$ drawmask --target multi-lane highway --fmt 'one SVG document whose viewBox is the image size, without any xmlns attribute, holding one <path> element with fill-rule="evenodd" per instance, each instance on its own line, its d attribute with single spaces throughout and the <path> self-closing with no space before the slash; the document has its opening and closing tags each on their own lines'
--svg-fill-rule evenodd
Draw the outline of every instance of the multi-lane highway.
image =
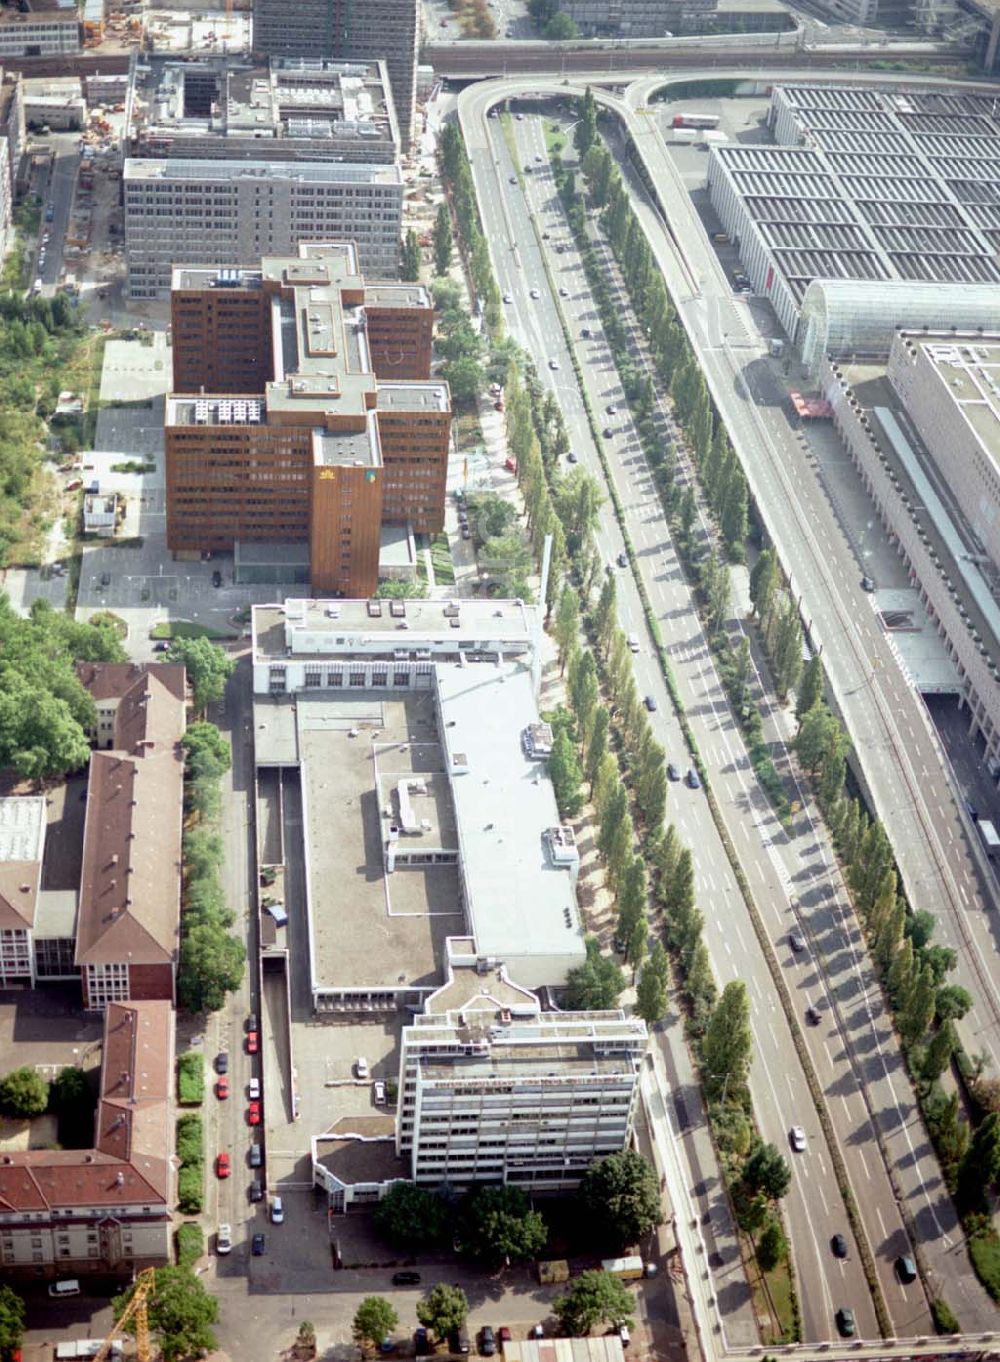
<svg viewBox="0 0 1000 1362">
<path fill-rule="evenodd" d="M 557 301 L 560 291 L 576 354 L 585 370 L 590 406 L 613 432 L 608 448 L 616 485 L 629 517 L 631 538 L 666 638 L 702 752 L 713 771 L 725 771 L 735 804 L 753 802 L 753 780 L 659 509 L 653 485 L 625 406 L 623 394 L 556 199 L 538 122 L 518 124 L 528 197 L 522 196 L 498 123 L 491 120 L 492 145 L 469 146 L 502 293 L 513 301 L 506 308 L 511 331 L 531 352 L 565 412 L 573 450 L 583 466 L 603 476 L 563 335 Z M 749 986 L 758 1055 L 751 1081 L 761 1132 L 788 1154 L 795 1175 L 787 1206 L 799 1274 L 804 1326 L 808 1338 L 830 1337 L 837 1307 L 847 1304 L 857 1309 L 861 1333 L 871 1338 L 877 1330 L 856 1248 L 847 1262 L 833 1258 L 829 1245 L 834 1233 L 850 1234 L 831 1160 L 808 1095 L 808 1085 L 774 992 L 765 957 L 755 936 L 704 796 L 680 784 L 671 787 L 667 811 L 685 843 L 698 848 L 698 897 L 706 918 L 706 937 L 721 982 L 742 977 Z M 635 661 L 639 692 L 657 699 L 653 724 L 671 759 L 684 763 L 684 744 L 652 646 L 644 648 Z M 620 621 L 626 632 L 646 635 L 637 587 L 628 573 L 618 572 Z M 623 545 L 608 505 L 598 540 L 603 559 L 613 565 Z M 888 1184 L 882 1184 L 877 1198 L 900 1253 L 905 1240 Z M 551 256 L 556 294 L 552 293 L 542 253 L 542 231 L 567 249 Z M 910 1287 L 904 1313 L 924 1321 L 926 1308 L 919 1292 Z M 799 1123 L 809 1137 L 804 1155 L 789 1151 L 789 1130 Z M 758 831 L 751 837 L 763 866 L 769 859 Z M 776 923 L 776 935 L 784 937 L 792 921 Z M 584 325 L 596 332 L 593 340 L 580 337 Z"/>
<path fill-rule="evenodd" d="M 794 896 L 802 923 L 823 963 L 821 971 L 806 965 L 798 983 L 799 996 L 823 979 L 837 1040 L 831 1052 L 827 1037 L 822 1047 L 845 1071 L 828 1084 L 821 1055 L 816 1064 L 828 1093 L 836 1094 L 830 1108 L 840 1135 L 856 1196 L 869 1212 L 869 1232 L 892 1305 L 891 1254 L 896 1195 L 901 1197 L 931 1270 L 932 1290 L 947 1297 L 967 1327 L 986 1327 L 995 1311 L 974 1277 L 963 1249 L 951 1204 L 945 1192 L 893 1040 L 891 1029 L 823 834 L 807 822 L 790 842 L 778 828 L 763 831 L 779 882 L 776 894 L 762 871 L 759 891 L 752 872 L 751 883 L 768 918 Z M 763 351 L 744 307 L 733 300 L 729 288 L 707 301 L 699 297 L 689 274 L 680 273 L 674 260 L 675 298 L 696 300 L 708 347 Z M 884 1151 L 895 1177 L 889 1217 L 871 1200 L 872 1164 L 880 1161 L 871 1123 L 879 1128 Z M 479 88 L 465 93 L 460 104 L 467 137 L 474 143 L 490 96 Z M 867 1117 L 851 1128 L 845 1085 L 849 1094 L 862 1096 Z M 854 573 L 831 548 L 829 562 L 836 574 Z M 804 846 L 813 847 L 813 865 L 802 859 Z M 742 858 L 745 848 L 737 834 L 735 842 Z M 815 1052 L 814 1032 L 806 1033 Z"/>
<path fill-rule="evenodd" d="M 891 1267 L 903 1233 L 895 1196 L 900 1193 L 933 1268 L 933 1289 L 946 1295 L 968 1327 L 985 1326 L 993 1311 L 967 1265 L 951 1207 L 927 1142 L 875 983 L 822 831 L 805 824 L 791 841 L 783 836 L 752 780 L 741 780 L 728 805 L 742 820 L 742 828 L 729 825 L 742 859 L 757 843 L 757 864 L 751 870 L 751 883 L 784 963 L 789 985 L 803 1007 L 812 994 L 824 989 L 831 1022 L 820 1037 L 810 1030 L 807 1037 L 847 1161 L 855 1194 L 868 1213 L 868 1228 L 895 1328 L 903 1335 L 926 1327 L 925 1307 L 902 1301 Z M 503 287 L 514 299 L 534 286 L 544 297 L 548 280 L 532 272 L 532 252 L 539 249 L 532 224 L 515 222 L 518 195 L 495 162 L 506 154 L 497 140 L 492 151 L 485 145 L 487 91 L 470 91 L 463 96 L 462 115 L 494 248 Z M 824 964 L 794 962 L 785 944 L 793 899 L 812 949 Z M 536 300 L 528 316 L 520 320 L 520 333 L 542 363 L 554 338 L 538 332 L 546 310 Z M 710 741 L 702 744 L 722 767 L 735 748 L 740 756 L 734 767 L 748 774 L 737 733 L 726 733 L 726 751 Z M 544 193 L 548 174 L 532 158 L 543 153 L 526 150 L 533 171 L 526 178 L 529 194 Z M 712 307 L 716 339 L 730 324 L 734 341 L 748 330 Z M 895 1165 L 896 1187 L 888 1182 L 871 1123 L 878 1123 L 888 1161 Z M 582 276 L 566 287 L 571 296 L 563 303 L 572 321 L 575 289 L 583 287 Z M 707 655 L 673 659 L 675 664 L 695 661 L 707 675 L 712 669 Z M 551 262 L 565 271 L 574 257 L 564 254 Z M 717 885 L 705 882 L 702 892 L 713 898 Z M 593 357 L 581 354 L 587 372 Z M 629 463 L 640 459 L 637 443 Z M 559 211 L 549 191 L 550 208 Z M 517 125 L 522 135 L 532 126 Z"/>
</svg>

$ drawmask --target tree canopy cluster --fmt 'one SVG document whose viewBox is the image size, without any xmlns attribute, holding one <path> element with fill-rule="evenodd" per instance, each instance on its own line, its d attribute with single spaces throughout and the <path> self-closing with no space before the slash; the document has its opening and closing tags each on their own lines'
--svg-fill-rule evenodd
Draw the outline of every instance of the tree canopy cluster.
<svg viewBox="0 0 1000 1362">
<path fill-rule="evenodd" d="M 0 596 L 0 766 L 12 768 L 19 777 L 36 780 L 59 778 L 80 768 L 89 758 L 90 748 L 87 733 L 97 719 L 93 701 L 76 674 L 75 661 L 121 661 L 125 656 L 119 640 L 108 624 L 81 624 L 41 600 L 34 602 L 27 619 L 14 612 L 6 596 Z"/>
<path fill-rule="evenodd" d="M 218 824 L 221 805 L 220 783 L 232 760 L 228 742 L 214 724 L 202 721 L 191 724 L 184 737 L 186 804 L 192 816 L 186 823 L 183 846 L 185 872 L 177 998 L 182 1006 L 193 1012 L 218 1010 L 224 1003 L 226 994 L 236 990 L 242 981 L 246 950 L 241 940 L 231 933 L 236 918 L 225 896 L 220 873 L 224 850 Z"/>
<path fill-rule="evenodd" d="M 213 1327 L 218 1321 L 219 1311 L 217 1299 L 206 1291 L 203 1279 L 195 1274 L 189 1266 L 168 1266 L 155 1270 L 155 1286 L 147 1305 L 150 1329 L 159 1344 L 164 1362 L 188 1362 L 218 1348 L 218 1343 Z M 122 1317 L 132 1297 L 133 1288 L 113 1299 L 112 1306 L 116 1319 Z M 130 1334 L 135 1334 L 135 1317 L 125 1326 Z"/>
</svg>

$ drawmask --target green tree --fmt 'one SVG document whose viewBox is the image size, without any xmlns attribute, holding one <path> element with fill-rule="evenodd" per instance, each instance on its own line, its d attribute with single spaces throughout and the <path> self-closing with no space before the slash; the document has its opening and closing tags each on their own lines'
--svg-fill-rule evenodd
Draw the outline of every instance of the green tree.
<svg viewBox="0 0 1000 1362">
<path fill-rule="evenodd" d="M 574 745 L 564 729 L 556 735 L 548 762 L 548 771 L 561 816 L 568 819 L 575 817 L 579 813 L 583 803 L 582 784 L 583 776 Z"/>
<path fill-rule="evenodd" d="M 571 1011 L 598 1011 L 614 1008 L 625 985 L 623 973 L 617 963 L 601 953 L 599 941 L 594 937 L 588 937 L 585 942 L 586 958 L 585 963 L 570 970 L 567 977 L 565 996 L 565 1008 Z"/>
<path fill-rule="evenodd" d="M 771 632 L 771 660 L 776 691 L 780 702 L 784 703 L 789 693 L 797 684 L 802 668 L 803 635 L 798 608 L 792 599 L 788 598 L 778 614 Z"/>
<path fill-rule="evenodd" d="M 448 1226 L 448 1215 L 445 1202 L 434 1192 L 411 1183 L 396 1183 L 375 1208 L 373 1217 L 376 1228 L 394 1246 L 406 1250 L 434 1246 L 444 1240 Z"/>
<path fill-rule="evenodd" d="M 608 1272 L 591 1269 L 583 1272 L 574 1281 L 569 1291 L 554 1301 L 552 1307 L 563 1332 L 570 1336 L 587 1336 L 599 1322 L 614 1328 L 633 1324 L 634 1300 L 620 1279 Z"/>
<path fill-rule="evenodd" d="M 484 368 L 474 356 L 461 356 L 449 361 L 443 366 L 442 373 L 449 385 L 452 397 L 458 405 L 467 406 L 473 403 L 483 389 L 486 381 Z"/>
<path fill-rule="evenodd" d="M 49 1085 L 33 1067 L 23 1066 L 10 1072 L 0 1080 L 0 1113 L 13 1119 L 30 1119 L 41 1115 L 48 1109 L 50 1092 Z"/>
<path fill-rule="evenodd" d="M 68 1066 L 60 1070 L 51 1084 L 48 1096 L 49 1105 L 53 1111 L 60 1114 L 71 1111 L 84 1104 L 89 1104 L 90 1096 L 85 1073 L 80 1067 Z"/>
<path fill-rule="evenodd" d="M 905 934 L 912 941 L 915 952 L 920 952 L 930 944 L 937 924 L 934 914 L 927 910 L 920 910 L 908 916 L 905 927 Z"/>
<path fill-rule="evenodd" d="M 553 631 L 559 652 L 561 675 L 564 671 L 567 658 L 572 648 L 578 644 L 580 624 L 579 599 L 576 591 L 567 583 L 560 594 Z"/>
<path fill-rule="evenodd" d="M 737 980 L 726 985 L 711 1015 L 701 1046 L 701 1056 L 706 1088 L 710 1096 L 717 1097 L 727 1088 L 733 1097 L 746 1085 L 752 1058 L 753 1045 L 747 989 L 743 981 Z"/>
<path fill-rule="evenodd" d="M 575 39 L 580 31 L 571 16 L 563 12 L 559 12 L 550 19 L 543 29 L 543 37 L 551 41 L 567 41 Z"/>
<path fill-rule="evenodd" d="M 720 508 L 720 530 L 724 541 L 734 561 L 743 561 L 743 545 L 748 533 L 748 497 L 747 484 L 741 468 L 734 459 Z"/>
<path fill-rule="evenodd" d="M 791 1171 L 785 1159 L 775 1145 L 758 1140 L 753 1147 L 743 1169 L 742 1177 L 745 1184 L 754 1192 L 775 1202 L 786 1195 L 791 1182 Z"/>
<path fill-rule="evenodd" d="M 776 554 L 773 549 L 765 549 L 759 555 L 751 571 L 749 588 L 752 605 L 757 616 L 766 624 L 769 618 L 774 595 L 780 583 L 780 572 Z"/>
<path fill-rule="evenodd" d="M 756 1256 L 760 1267 L 765 1272 L 773 1270 L 787 1256 L 788 1244 L 780 1222 L 776 1217 L 769 1217 L 756 1243 Z"/>
<path fill-rule="evenodd" d="M 206 721 L 197 721 L 189 725 L 180 743 L 185 752 L 186 774 L 191 778 L 218 778 L 231 768 L 231 749 L 229 743 L 217 726 Z"/>
<path fill-rule="evenodd" d="M 452 258 L 453 243 L 450 214 L 447 202 L 443 202 L 438 206 L 433 229 L 433 247 L 435 272 L 439 277 L 448 274 Z"/>
<path fill-rule="evenodd" d="M 444 1339 L 464 1326 L 469 1310 L 466 1294 L 458 1287 L 443 1283 L 439 1283 L 421 1298 L 416 1307 L 417 1318 L 422 1325 L 431 1330 L 438 1339 Z"/>
<path fill-rule="evenodd" d="M 654 1169 L 642 1155 L 632 1149 L 620 1153 L 610 1155 L 591 1164 L 581 1182 L 578 1195 L 595 1229 L 596 1237 L 618 1249 L 636 1245 L 663 1220 L 659 1183 Z"/>
<path fill-rule="evenodd" d="M 794 744 L 799 758 L 806 770 L 814 773 L 819 771 L 831 750 L 835 750 L 843 741 L 841 728 L 837 720 L 824 704 L 816 704 L 802 718 L 800 728 Z"/>
<path fill-rule="evenodd" d="M 666 954 L 661 943 L 657 941 L 641 971 L 637 988 L 636 1011 L 650 1028 L 664 1018 L 666 1012 L 668 999 L 669 968 Z"/>
<path fill-rule="evenodd" d="M 406 281 L 415 281 L 419 279 L 420 265 L 421 261 L 419 244 L 416 232 L 412 228 L 407 231 L 402 248 L 400 274 L 401 278 Z"/>
<path fill-rule="evenodd" d="M 223 648 L 204 637 L 191 638 L 176 638 L 171 641 L 167 656 L 169 661 L 184 664 L 192 690 L 192 696 L 195 710 L 203 714 L 209 705 L 222 699 L 228 679 L 232 674 L 235 667 L 235 659 L 226 653 Z"/>
<path fill-rule="evenodd" d="M 594 712 L 589 743 L 587 747 L 584 771 L 586 777 L 590 782 L 591 798 L 594 794 L 594 788 L 598 771 L 604 758 L 608 752 L 608 742 L 609 716 L 606 708 L 601 704 Z"/>
<path fill-rule="evenodd" d="M 936 1000 L 936 1015 L 940 1022 L 959 1020 L 969 1011 L 973 1004 L 972 995 L 965 989 L 958 985 L 946 985 L 938 989 Z"/>
<path fill-rule="evenodd" d="M 24 1301 L 9 1285 L 3 1283 L 0 1287 L 0 1358 L 9 1359 L 22 1347 L 26 1311 Z"/>
<path fill-rule="evenodd" d="M 602 655 L 607 655 L 617 625 L 616 606 L 616 588 L 614 576 L 608 574 L 605 578 L 595 611 L 594 625 L 599 648 Z"/>
<path fill-rule="evenodd" d="M 635 925 L 645 913 L 647 898 L 647 886 L 645 865 L 641 856 L 632 856 L 623 874 L 621 889 L 618 900 L 617 938 L 627 950 Z"/>
<path fill-rule="evenodd" d="M 957 1039 L 952 1021 L 946 1021 L 933 1035 L 926 1048 L 921 1066 L 921 1071 L 925 1082 L 934 1083 L 948 1067 L 957 1044 Z"/>
<path fill-rule="evenodd" d="M 925 964 L 920 967 L 909 993 L 905 1006 L 898 1017 L 898 1024 L 901 1035 L 907 1044 L 914 1044 L 925 1036 L 934 1016 L 936 997 L 936 981 L 932 970 Z"/>
<path fill-rule="evenodd" d="M 825 675 L 820 654 L 813 654 L 804 668 L 799 681 L 796 699 L 796 716 L 800 724 L 804 718 L 822 699 L 825 682 Z"/>
<path fill-rule="evenodd" d="M 396 1310 L 388 1300 L 382 1297 L 372 1295 L 363 1299 L 356 1310 L 353 1320 L 352 1331 L 354 1339 L 363 1352 L 367 1347 L 374 1351 L 378 1348 L 383 1340 L 391 1334 L 398 1324 L 399 1318 Z M 418 1318 L 422 1318 L 418 1305 Z"/>
<path fill-rule="evenodd" d="M 513 1186 L 481 1187 L 470 1194 L 463 1208 L 459 1237 L 464 1251 L 474 1258 L 491 1265 L 534 1258 L 544 1248 L 548 1235 L 547 1227 L 541 1215 L 533 1209 L 527 1196 L 521 1189 Z"/>
<path fill-rule="evenodd" d="M 597 106 L 592 90 L 588 85 L 582 98 L 578 103 L 578 117 L 574 132 L 574 144 L 580 157 L 584 157 L 597 138 Z"/>
<path fill-rule="evenodd" d="M 181 1006 L 192 1012 L 217 1011 L 224 1005 L 226 994 L 237 990 L 242 982 L 246 956 L 244 944 L 215 922 L 199 922 L 191 926 L 184 934 L 181 945 L 178 972 L 178 1000 Z"/>
<path fill-rule="evenodd" d="M 958 1192 L 962 1204 L 967 1207 L 978 1207 L 985 1202 L 987 1189 L 991 1186 L 1000 1171 L 1000 1115 L 991 1112 L 983 1119 L 975 1130 L 959 1171 Z"/>
<path fill-rule="evenodd" d="M 661 878 L 659 889 L 659 898 L 669 918 L 676 919 L 687 917 L 694 905 L 694 874 L 693 859 L 690 849 L 686 848 L 679 849 L 673 873 L 667 883 Z"/>
<path fill-rule="evenodd" d="M 148 1304 L 148 1318 L 150 1329 L 157 1338 L 165 1362 L 187 1362 L 217 1348 L 218 1343 L 212 1326 L 218 1322 L 218 1303 L 215 1297 L 208 1294 L 202 1280 L 187 1266 L 168 1266 L 156 1270 L 154 1289 Z M 130 1290 L 113 1299 L 112 1306 L 116 1319 L 120 1319 L 133 1295 Z M 129 1333 L 135 1334 L 134 1319 L 125 1326 Z"/>
</svg>

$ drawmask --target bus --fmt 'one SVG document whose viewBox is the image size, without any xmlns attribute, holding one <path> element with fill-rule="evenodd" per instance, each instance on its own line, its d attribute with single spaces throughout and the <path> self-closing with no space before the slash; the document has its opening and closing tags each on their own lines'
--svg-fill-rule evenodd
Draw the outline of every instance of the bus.
<svg viewBox="0 0 1000 1362">
<path fill-rule="evenodd" d="M 982 841 L 988 856 L 995 857 L 1000 853 L 1000 838 L 992 821 L 980 818 L 977 822 L 977 827 Z"/>
<path fill-rule="evenodd" d="M 672 127 L 677 128 L 704 129 L 716 129 L 720 122 L 720 115 L 696 112 L 674 114 L 672 121 Z"/>
</svg>

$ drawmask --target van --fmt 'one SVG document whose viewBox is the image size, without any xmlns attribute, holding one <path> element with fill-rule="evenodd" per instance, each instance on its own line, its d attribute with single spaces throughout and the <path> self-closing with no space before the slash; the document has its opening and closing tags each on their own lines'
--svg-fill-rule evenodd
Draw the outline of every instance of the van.
<svg viewBox="0 0 1000 1362">
<path fill-rule="evenodd" d="M 49 1296 L 53 1298 L 65 1298 L 77 1296 L 81 1294 L 80 1282 L 76 1279 L 64 1279 L 51 1284 L 48 1289 Z"/>
<path fill-rule="evenodd" d="M 279 902 L 275 902 L 265 905 L 266 910 L 278 927 L 282 927 L 286 925 L 288 920 L 288 916 L 283 904 Z"/>
</svg>

